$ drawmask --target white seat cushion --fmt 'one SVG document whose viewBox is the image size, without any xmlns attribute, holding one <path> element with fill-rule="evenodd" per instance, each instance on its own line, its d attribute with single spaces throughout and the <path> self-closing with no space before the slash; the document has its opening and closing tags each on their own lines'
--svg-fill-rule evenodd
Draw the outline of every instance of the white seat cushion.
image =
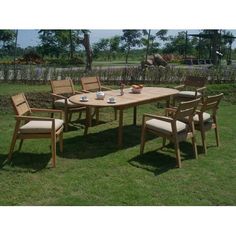
<svg viewBox="0 0 236 236">
<path fill-rule="evenodd" d="M 58 99 L 57 101 L 56 99 L 54 103 L 56 108 L 60 108 L 65 107 L 65 99 Z M 67 103 L 69 107 L 77 107 L 80 106 L 69 101 L 69 99 L 67 99 Z"/>
<path fill-rule="evenodd" d="M 211 120 L 211 115 L 209 113 L 203 112 L 203 121 L 206 122 Z M 193 117 L 194 123 L 199 123 L 199 115 L 197 114 Z"/>
<path fill-rule="evenodd" d="M 171 134 L 172 132 L 172 130 L 171 123 L 164 121 L 155 119 L 151 119 L 146 122 L 146 124 L 147 128 L 151 129 L 155 131 L 164 133 Z M 177 121 L 176 123 L 177 129 L 177 133 L 182 132 L 186 130 L 187 126 L 186 124 L 180 121 Z"/>
<path fill-rule="evenodd" d="M 23 133 L 50 133 L 52 128 L 52 122 L 50 121 L 37 121 L 33 120 L 31 121 L 30 121 L 24 125 L 20 127 L 20 132 Z M 63 126 L 63 120 L 59 119 L 55 119 L 55 130 L 57 130 Z"/>
<path fill-rule="evenodd" d="M 178 97 L 183 97 L 190 98 L 195 97 L 195 91 L 181 91 L 177 94 L 175 95 Z M 197 93 L 197 97 L 201 97 L 202 94 L 198 92 Z"/>
</svg>

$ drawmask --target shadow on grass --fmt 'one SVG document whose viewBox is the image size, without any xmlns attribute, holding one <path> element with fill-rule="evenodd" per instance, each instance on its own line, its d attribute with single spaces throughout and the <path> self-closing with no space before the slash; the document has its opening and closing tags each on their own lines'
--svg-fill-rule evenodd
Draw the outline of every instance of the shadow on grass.
<svg viewBox="0 0 236 236">
<path fill-rule="evenodd" d="M 84 119 L 77 120 L 79 119 L 71 121 L 68 125 L 68 131 L 66 132 L 75 131 L 79 129 L 84 129 L 86 124 L 86 120 Z M 99 120 L 97 124 L 95 120 L 96 119 L 92 119 L 92 126 L 100 125 L 101 124 L 105 124 L 109 122 L 107 121 L 103 121 Z"/>
<path fill-rule="evenodd" d="M 7 171 L 11 171 L 12 169 L 7 168 L 7 166 L 16 167 L 18 168 L 14 168 L 14 172 L 30 172 L 34 173 L 46 168 L 51 168 L 47 166 L 51 159 L 51 153 L 47 154 L 37 154 L 31 153 L 17 152 L 17 151 L 13 153 L 13 156 L 11 161 L 7 161 L 7 155 L 0 155 L 0 166 L 1 170 Z"/>
<path fill-rule="evenodd" d="M 166 145 L 163 149 L 160 148 L 156 150 L 144 153 L 143 155 L 138 155 L 127 162 L 131 165 L 135 167 L 143 169 L 154 173 L 154 175 L 159 175 L 168 171 L 172 169 L 176 168 L 176 160 L 175 155 L 174 144 L 169 143 L 171 144 Z M 180 144 L 181 156 L 181 161 L 183 162 L 190 159 L 195 159 L 193 151 L 192 144 L 187 142 L 181 142 Z"/>
<path fill-rule="evenodd" d="M 62 157 L 72 159 L 89 159 L 101 157 L 118 151 L 124 149 L 126 149 L 140 144 L 140 139 L 141 127 L 139 126 L 128 125 L 123 127 L 123 145 L 122 149 L 119 149 L 117 144 L 118 136 L 118 129 L 116 128 L 107 129 L 99 132 L 93 133 L 89 133 L 85 136 L 77 136 L 70 138 L 64 139 L 64 151 Z"/>
</svg>

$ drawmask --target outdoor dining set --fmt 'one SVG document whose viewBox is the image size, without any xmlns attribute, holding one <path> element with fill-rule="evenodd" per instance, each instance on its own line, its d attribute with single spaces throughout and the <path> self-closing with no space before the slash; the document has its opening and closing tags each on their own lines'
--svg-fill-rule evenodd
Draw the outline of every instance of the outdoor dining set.
<svg viewBox="0 0 236 236">
<path fill-rule="evenodd" d="M 106 107 L 112 107 L 114 110 L 114 119 L 118 121 L 118 148 L 122 148 L 124 140 L 123 135 L 123 127 L 124 111 L 129 108 L 133 108 L 133 124 L 136 125 L 137 121 L 137 109 L 138 105 L 153 103 L 163 100 L 167 102 L 164 111 L 164 115 L 157 115 L 155 110 L 150 114 L 143 114 L 140 143 L 140 154 L 143 155 L 147 133 L 152 133 L 163 139 L 163 148 L 167 139 L 174 144 L 176 156 L 177 167 L 181 168 L 181 161 L 179 143 L 191 138 L 195 158 L 198 158 L 196 139 L 196 130 L 200 132 L 204 154 L 207 154 L 206 131 L 215 129 L 216 143 L 219 147 L 219 136 L 217 120 L 217 112 L 223 93 L 210 96 L 205 96 L 207 78 L 204 77 L 187 76 L 183 84 L 174 88 L 154 87 L 148 87 L 141 85 L 134 85 L 130 88 L 125 88 L 123 83 L 120 88 L 115 90 L 102 86 L 99 77 L 84 77 L 80 79 L 82 91 L 76 91 L 74 87 L 73 81 L 69 78 L 61 80 L 51 80 L 52 109 L 31 108 L 23 92 L 11 97 L 15 115 L 16 122 L 8 157 L 9 162 L 12 158 L 12 156 L 17 139 L 20 140 L 19 150 L 20 150 L 24 139 L 30 139 L 47 138 L 51 139 L 52 162 L 52 166 L 56 167 L 56 142 L 59 141 L 60 152 L 63 152 L 63 132 L 68 130 L 68 126 L 71 122 L 72 114 L 77 112 L 81 118 L 82 111 L 86 113 L 84 135 L 87 135 L 92 124 L 92 118 L 94 117 L 97 124 L 99 121 L 99 110 Z M 51 117 L 34 116 L 35 113 L 49 113 Z M 54 118 L 54 114 L 59 114 L 59 118 Z"/>
</svg>

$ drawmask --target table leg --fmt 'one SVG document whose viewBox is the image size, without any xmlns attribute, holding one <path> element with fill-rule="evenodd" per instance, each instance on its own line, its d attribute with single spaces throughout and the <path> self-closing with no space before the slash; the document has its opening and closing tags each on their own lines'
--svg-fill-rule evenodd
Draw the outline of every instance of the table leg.
<svg viewBox="0 0 236 236">
<path fill-rule="evenodd" d="M 167 108 L 171 106 L 170 105 L 171 96 L 169 96 L 166 101 L 166 106 Z"/>
<path fill-rule="evenodd" d="M 119 110 L 119 120 L 118 135 L 118 147 L 121 148 L 123 143 L 123 110 L 121 110 L 123 109 Z"/>
<path fill-rule="evenodd" d="M 137 117 L 137 106 L 134 106 L 133 111 L 133 125 L 136 125 Z"/>
<path fill-rule="evenodd" d="M 85 126 L 84 135 L 87 135 L 88 131 L 88 127 L 91 127 L 91 108 L 88 106 L 86 106 L 86 117 Z"/>
<path fill-rule="evenodd" d="M 95 109 L 96 122 L 96 126 L 99 122 L 99 108 L 97 106 Z"/>
</svg>

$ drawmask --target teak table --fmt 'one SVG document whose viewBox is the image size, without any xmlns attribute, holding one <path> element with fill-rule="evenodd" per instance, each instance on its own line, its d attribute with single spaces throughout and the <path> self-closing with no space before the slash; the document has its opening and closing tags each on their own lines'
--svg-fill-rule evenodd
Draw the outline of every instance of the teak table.
<svg viewBox="0 0 236 236">
<path fill-rule="evenodd" d="M 113 107 L 119 110 L 119 116 L 118 139 L 118 146 L 122 148 L 123 138 L 123 110 L 132 107 L 134 108 L 133 113 L 133 124 L 136 125 L 137 109 L 138 105 L 150 103 L 161 100 L 167 100 L 167 106 L 169 105 L 170 97 L 173 95 L 178 93 L 179 91 L 175 89 L 156 87 L 144 87 L 140 94 L 136 94 L 132 93 L 130 89 L 124 89 L 124 94 L 120 96 L 120 90 L 116 90 L 106 91 L 104 100 L 100 100 L 96 99 L 96 93 L 90 93 L 75 95 L 70 97 L 69 100 L 73 103 L 81 105 L 86 106 L 86 125 L 84 134 L 86 135 L 88 131 L 88 128 L 91 124 L 91 107 Z M 115 103 L 109 103 L 108 100 L 109 97 L 115 97 Z M 81 96 L 86 95 L 89 101 L 81 101 Z"/>
</svg>

